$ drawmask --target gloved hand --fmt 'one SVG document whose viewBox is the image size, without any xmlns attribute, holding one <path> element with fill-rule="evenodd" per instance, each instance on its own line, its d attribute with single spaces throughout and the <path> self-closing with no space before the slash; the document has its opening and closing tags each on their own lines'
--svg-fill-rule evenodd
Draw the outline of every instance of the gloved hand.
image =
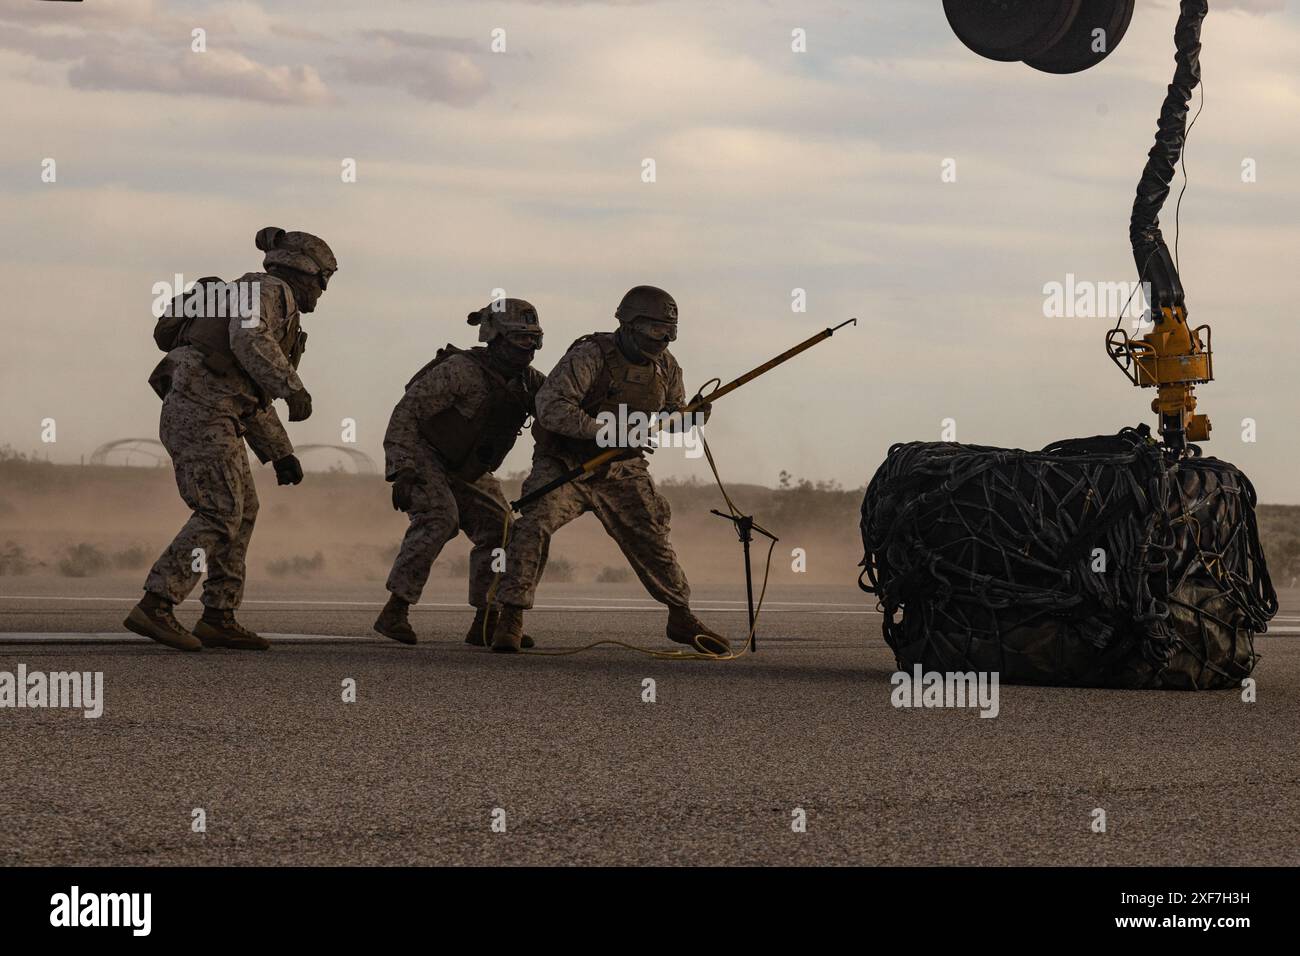
<svg viewBox="0 0 1300 956">
<path fill-rule="evenodd" d="M 411 469 L 402 469 L 393 478 L 392 499 L 393 509 L 403 512 L 409 512 L 412 507 L 412 496 L 415 486 L 424 484 L 424 479 Z"/>
<path fill-rule="evenodd" d="M 290 422 L 297 422 L 307 420 L 312 413 L 312 398 L 305 387 L 290 394 L 286 400 L 288 407 Z"/>
<path fill-rule="evenodd" d="M 303 481 L 304 473 L 300 463 L 295 455 L 291 454 L 276 460 L 273 464 L 276 473 L 278 485 L 295 485 Z"/>
<path fill-rule="evenodd" d="M 655 433 L 640 429 L 629 428 L 624 438 L 626 443 L 612 461 L 625 461 L 635 459 L 647 454 L 653 454 L 658 446 L 658 439 Z"/>
<path fill-rule="evenodd" d="M 689 431 L 693 427 L 704 424 L 711 413 L 711 403 L 704 403 L 688 413 L 683 411 L 685 406 L 667 406 L 661 414 L 665 416 L 672 416 L 663 418 L 663 431 L 669 433 L 676 433 Z M 690 400 L 691 404 L 699 400 L 699 395 Z"/>
<path fill-rule="evenodd" d="M 692 413 L 694 420 L 701 424 L 706 423 L 711 414 L 712 407 L 711 403 L 705 402 L 694 409 Z M 703 398 L 702 392 L 697 392 L 690 400 L 691 404 L 698 402 Z"/>
<path fill-rule="evenodd" d="M 655 446 L 644 446 L 640 447 L 629 447 L 622 450 L 610 460 L 613 462 L 617 462 L 633 460 L 638 458 L 645 454 L 653 454 L 655 450 Z"/>
</svg>

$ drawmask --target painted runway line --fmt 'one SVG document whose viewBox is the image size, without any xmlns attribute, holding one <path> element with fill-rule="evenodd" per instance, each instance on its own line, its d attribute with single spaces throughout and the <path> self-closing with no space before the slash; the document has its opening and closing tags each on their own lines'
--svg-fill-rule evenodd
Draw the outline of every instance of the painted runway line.
<svg viewBox="0 0 1300 956">
<path fill-rule="evenodd" d="M 383 607 L 384 601 L 340 601 L 287 599 L 246 599 L 240 606 L 266 605 L 328 606 Z M 0 601 L 19 600 L 62 602 L 105 602 L 134 604 L 139 599 L 134 597 L 104 596 L 20 595 L 2 595 Z M 808 602 L 765 600 L 763 607 L 861 608 L 861 603 L 833 602 Z M 422 602 L 412 606 L 419 608 L 446 608 L 468 610 L 469 606 L 464 603 Z M 539 605 L 535 609 L 553 608 L 595 610 L 611 609 L 608 604 L 590 605 Z M 609 598 L 584 596 L 573 598 L 579 601 L 611 601 L 634 602 L 640 600 L 635 598 Z M 721 599 L 708 599 L 704 604 L 745 606 L 744 600 Z M 646 599 L 643 607 L 649 609 L 662 608 L 660 604 Z M 636 609 L 641 609 L 642 605 L 637 603 Z"/>
</svg>

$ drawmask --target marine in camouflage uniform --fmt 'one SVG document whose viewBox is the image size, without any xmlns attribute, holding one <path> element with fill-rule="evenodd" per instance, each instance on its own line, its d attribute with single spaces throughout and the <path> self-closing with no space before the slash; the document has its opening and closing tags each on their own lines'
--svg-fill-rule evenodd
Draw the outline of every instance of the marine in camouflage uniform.
<svg viewBox="0 0 1300 956">
<path fill-rule="evenodd" d="M 155 338 L 168 353 L 150 376 L 150 383 L 163 400 L 159 437 L 173 460 L 178 490 L 193 514 L 148 572 L 144 597 L 124 622 L 128 629 L 175 648 L 192 651 L 211 646 L 263 650 L 270 644 L 234 620 L 244 589 L 246 553 L 259 509 L 245 442 L 263 463 L 273 462 L 279 484 L 298 484 L 304 476 L 291 442 L 271 401 L 285 399 L 291 422 L 305 420 L 311 414 L 311 398 L 296 370 L 307 338 L 300 326 L 300 314 L 312 311 L 338 265 L 327 244 L 313 235 L 270 227 L 258 232 L 255 245 L 265 253 L 263 273 L 248 273 L 229 285 L 214 278 L 200 280 L 190 293 L 178 297 L 156 326 Z M 175 619 L 173 610 L 194 588 L 207 565 L 202 595 L 203 613 L 191 634 Z"/>
<path fill-rule="evenodd" d="M 619 458 L 593 473 L 559 487 L 526 507 L 512 528 L 505 567 L 495 599 L 502 605 L 492 644 L 493 651 L 512 652 L 522 647 L 522 610 L 531 608 L 554 532 L 583 513 L 593 512 L 620 548 L 650 596 L 669 607 L 668 639 L 719 654 L 730 650 L 726 641 L 689 612 L 690 588 L 669 539 L 670 507 L 654 485 L 642 450 L 630 449 Z M 686 405 L 682 370 L 666 346 L 676 338 L 677 312 L 675 300 L 661 289 L 640 285 L 627 292 L 615 313 L 620 324 L 617 331 L 591 334 L 578 339 L 554 367 L 538 394 L 533 467 L 522 488 L 525 495 L 606 450 L 596 443 L 603 426 L 595 417 L 603 413 L 650 414 L 675 411 Z M 697 410 L 707 419 L 708 406 Z"/>
<path fill-rule="evenodd" d="M 535 415 L 535 397 L 546 377 L 529 365 L 543 340 L 536 309 L 523 299 L 503 299 L 468 315 L 486 346 L 465 351 L 449 345 L 413 377 L 392 414 L 385 437 L 386 477 L 393 485 L 393 506 L 409 515 L 409 525 L 386 585 L 391 596 L 373 626 L 379 633 L 406 644 L 416 644 L 417 637 L 409 622 L 408 607 L 417 602 L 442 547 L 463 530 L 472 542 L 469 566 L 469 602 L 477 611 L 465 642 L 482 645 L 495 625 L 495 615 L 489 612 L 488 595 L 493 580 L 492 551 L 499 546 L 511 511 L 494 472 L 512 448 L 528 417 Z"/>
</svg>

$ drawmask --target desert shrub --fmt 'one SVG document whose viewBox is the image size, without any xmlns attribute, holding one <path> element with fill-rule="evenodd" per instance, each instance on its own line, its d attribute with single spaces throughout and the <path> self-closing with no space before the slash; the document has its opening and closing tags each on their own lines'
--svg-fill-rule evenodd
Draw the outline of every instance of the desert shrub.
<svg viewBox="0 0 1300 956">
<path fill-rule="evenodd" d="M 68 549 L 64 557 L 59 560 L 57 566 L 59 571 L 63 576 L 80 578 L 101 574 L 111 566 L 110 558 L 99 548 L 91 544 L 83 542 Z"/>
<path fill-rule="evenodd" d="M 319 571 L 324 568 L 325 560 L 322 552 L 318 551 L 311 557 L 296 555 L 271 561 L 267 566 L 268 572 L 274 576 L 280 577 L 292 574 L 303 576 Z"/>
<path fill-rule="evenodd" d="M 595 579 L 597 583 L 625 583 L 630 581 L 633 575 L 631 569 L 626 567 L 604 566 L 597 575 Z"/>
<path fill-rule="evenodd" d="M 1266 536 L 1262 535 L 1268 566 L 1275 585 L 1279 587 L 1290 587 L 1292 579 L 1300 573 L 1300 538 L 1290 532 L 1282 531 L 1272 533 Z"/>
<path fill-rule="evenodd" d="M 378 567 L 386 569 L 392 565 L 401 547 L 397 542 L 386 544 L 356 544 L 350 548 L 348 554 L 352 563 L 363 566 L 370 570 Z"/>
<path fill-rule="evenodd" d="M 564 558 L 552 557 L 547 560 L 542 579 L 554 583 L 572 582 L 575 572 L 574 563 Z"/>
<path fill-rule="evenodd" d="M 782 470 L 779 477 L 779 486 L 773 494 L 770 515 L 763 523 L 772 527 L 810 529 L 814 528 L 853 527 L 858 523 L 860 505 L 864 493 L 863 489 L 846 490 L 835 481 L 811 481 L 804 479 L 795 479 L 791 473 Z"/>
<path fill-rule="evenodd" d="M 1293 579 L 1300 574 L 1300 508 L 1265 504 L 1258 507 L 1259 534 L 1265 552 L 1269 570 L 1276 587 L 1289 588 Z"/>
<path fill-rule="evenodd" d="M 24 575 L 29 572 L 33 564 L 22 547 L 11 541 L 7 541 L 0 551 L 0 576 Z"/>
<path fill-rule="evenodd" d="M 135 570 L 143 568 L 149 564 L 149 555 L 141 545 L 132 545 L 113 554 L 111 559 L 114 567 L 120 570 Z"/>
<path fill-rule="evenodd" d="M 2 445 L 0 449 L 0 482 L 7 490 L 25 493 L 40 493 L 48 491 L 60 467 L 50 462 L 40 460 L 31 455 L 18 452 L 8 445 Z"/>
</svg>

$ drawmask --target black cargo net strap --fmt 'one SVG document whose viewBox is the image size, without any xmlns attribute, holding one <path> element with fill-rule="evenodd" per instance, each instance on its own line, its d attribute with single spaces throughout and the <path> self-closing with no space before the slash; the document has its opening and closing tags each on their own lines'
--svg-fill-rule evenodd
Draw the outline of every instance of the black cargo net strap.
<svg viewBox="0 0 1300 956">
<path fill-rule="evenodd" d="M 1180 13 L 1175 29 L 1176 69 L 1161 110 L 1156 137 L 1137 189 L 1130 224 L 1130 239 L 1140 281 L 1151 282 L 1151 303 L 1154 307 L 1183 305 L 1183 292 L 1180 279 L 1159 227 L 1159 214 L 1167 197 L 1186 138 L 1188 107 L 1193 91 L 1200 81 L 1201 26 L 1208 12 L 1208 0 L 1181 0 Z"/>
<path fill-rule="evenodd" d="M 900 659 L 986 665 L 1006 678 L 1053 682 L 1051 656 L 1078 650 L 1061 683 L 1180 685 L 1173 675 L 1161 677 L 1179 652 L 1190 658 L 1178 664 L 1196 686 L 1221 686 L 1248 672 L 1254 661 L 1250 633 L 1263 631 L 1278 608 L 1256 528 L 1254 487 L 1234 466 L 1211 458 L 1167 459 L 1143 426 L 1111 436 L 1058 442 L 1038 453 L 945 443 L 895 444 L 866 490 L 861 527 L 865 551 L 860 587 L 879 598 L 885 638 Z M 1029 641 L 1042 659 L 1028 662 L 1007 658 L 1018 640 Z"/>
</svg>

